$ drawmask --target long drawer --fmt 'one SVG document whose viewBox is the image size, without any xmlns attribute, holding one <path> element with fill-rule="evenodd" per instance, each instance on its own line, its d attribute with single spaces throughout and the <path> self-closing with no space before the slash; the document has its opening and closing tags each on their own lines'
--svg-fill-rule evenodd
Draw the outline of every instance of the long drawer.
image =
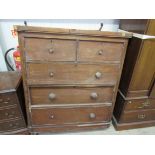
<svg viewBox="0 0 155 155">
<path fill-rule="evenodd" d="M 119 72 L 119 65 L 109 64 L 82 64 L 64 63 L 29 63 L 28 66 L 28 77 L 27 77 L 29 85 L 30 84 L 78 84 L 107 84 L 114 85 L 116 84 Z"/>
<path fill-rule="evenodd" d="M 135 122 L 144 121 L 155 120 L 155 109 L 151 110 L 145 110 L 130 112 L 124 112 L 121 118 L 120 122 L 124 123 Z"/>
<path fill-rule="evenodd" d="M 57 88 L 44 88 L 38 87 L 40 88 L 30 88 L 31 100 L 31 104 L 66 104 L 85 103 L 95 103 L 112 102 L 113 91 L 113 87 L 109 87 L 87 88 L 75 88 L 71 87 L 61 88 L 55 87 Z"/>
<path fill-rule="evenodd" d="M 127 101 L 125 101 L 125 109 L 123 109 L 127 111 L 130 110 L 132 111 L 135 110 L 150 109 L 155 109 L 155 99 L 154 99 L 148 98 L 150 99 L 135 99 Z"/>
<path fill-rule="evenodd" d="M 77 107 L 71 108 L 67 107 L 63 108 L 53 108 L 35 109 L 31 109 L 32 121 L 32 125 L 52 125 L 72 124 L 79 123 L 104 122 L 110 121 L 111 117 L 111 106 L 104 106 L 102 107 Z"/>
<path fill-rule="evenodd" d="M 2 109 L 0 109 L 0 121 L 8 119 L 18 118 L 21 117 L 20 111 L 17 106 L 8 108 Z"/>
</svg>

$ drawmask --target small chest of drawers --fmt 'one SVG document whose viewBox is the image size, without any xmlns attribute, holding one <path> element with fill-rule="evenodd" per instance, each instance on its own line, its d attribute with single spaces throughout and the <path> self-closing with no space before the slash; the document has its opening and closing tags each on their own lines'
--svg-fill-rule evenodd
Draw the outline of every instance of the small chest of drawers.
<svg viewBox="0 0 155 155">
<path fill-rule="evenodd" d="M 9 71 L 11 72 L 0 72 L 0 134 L 28 134 L 27 128 L 26 125 L 26 117 L 24 97 L 22 82 L 21 75 L 19 72 L 13 72 Z"/>
<path fill-rule="evenodd" d="M 31 133 L 54 132 L 75 131 L 101 128 L 106 128 L 110 125 L 112 113 L 121 72 L 127 45 L 128 39 L 131 35 L 123 33 L 108 32 L 90 31 L 79 30 L 61 29 L 49 28 L 27 27 L 17 26 L 20 49 L 22 53 L 22 64 L 25 94 L 29 127 Z"/>
</svg>

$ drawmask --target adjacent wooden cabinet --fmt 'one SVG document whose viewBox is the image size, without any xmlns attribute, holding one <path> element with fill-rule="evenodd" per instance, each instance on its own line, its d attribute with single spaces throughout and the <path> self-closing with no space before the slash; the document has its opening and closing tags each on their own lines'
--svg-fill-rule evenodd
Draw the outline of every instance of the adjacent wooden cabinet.
<svg viewBox="0 0 155 155">
<path fill-rule="evenodd" d="M 17 26 L 17 28 L 19 39 L 20 50 L 22 55 L 22 71 L 24 83 L 24 87 L 26 102 L 26 106 L 28 118 L 28 128 L 31 133 L 56 132 L 73 131 L 99 129 L 107 128 L 110 124 L 114 105 L 119 82 L 127 46 L 128 40 L 131 34 L 112 32 L 89 31 L 68 29 L 45 28 L 24 26 Z"/>
<path fill-rule="evenodd" d="M 126 31 L 137 33 L 142 34 L 155 36 L 155 19 L 122 19 L 121 21 L 120 19 L 120 24 L 119 28 Z"/>
<path fill-rule="evenodd" d="M 28 132 L 26 124 L 26 112 L 25 108 L 24 95 L 22 81 L 21 75 L 19 72 L 15 72 L 9 71 L 11 72 L 0 72 L 0 134 L 28 134 Z"/>
<path fill-rule="evenodd" d="M 115 106 L 114 110 L 113 123 L 117 130 L 120 130 L 134 128 L 151 126 L 155 125 L 155 37 L 147 37 L 147 38 L 142 35 L 139 35 L 143 38 L 139 38 L 135 36 L 134 36 L 130 40 L 129 42 L 122 73 L 118 92 Z M 130 30 L 130 24 L 128 23 L 131 23 L 131 28 L 133 25 L 133 23 L 141 23 L 142 21 L 125 20 L 121 20 L 121 23 L 120 28 L 123 28 L 122 23 L 124 25 L 128 24 L 128 30 Z M 147 32 L 150 32 L 153 34 L 153 30 L 155 33 L 155 27 L 150 29 L 148 28 L 150 27 L 144 27 L 144 29 L 148 29 L 147 30 L 146 34 L 151 34 Z M 148 22 L 154 22 L 154 20 L 152 20 Z"/>
</svg>

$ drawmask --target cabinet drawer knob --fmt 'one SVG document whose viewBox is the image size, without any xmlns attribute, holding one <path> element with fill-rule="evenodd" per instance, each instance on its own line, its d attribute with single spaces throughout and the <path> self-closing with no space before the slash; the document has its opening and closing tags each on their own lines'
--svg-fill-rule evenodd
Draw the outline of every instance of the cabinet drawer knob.
<svg viewBox="0 0 155 155">
<path fill-rule="evenodd" d="M 101 50 L 99 50 L 98 53 L 98 55 L 102 55 L 103 51 Z"/>
<path fill-rule="evenodd" d="M 147 116 L 144 114 L 139 114 L 138 117 L 138 119 L 143 119 Z"/>
<path fill-rule="evenodd" d="M 52 72 L 48 75 L 50 75 L 50 77 L 54 77 L 54 73 Z"/>
<path fill-rule="evenodd" d="M 49 118 L 52 119 L 54 119 L 54 115 L 52 114 L 50 114 Z"/>
<path fill-rule="evenodd" d="M 0 99 L 0 102 L 3 102 L 3 99 Z"/>
<path fill-rule="evenodd" d="M 5 116 L 8 116 L 10 114 L 7 112 L 6 111 Z"/>
<path fill-rule="evenodd" d="M 98 79 L 100 79 L 102 75 L 102 73 L 100 72 L 96 72 L 95 77 Z"/>
<path fill-rule="evenodd" d="M 56 94 L 52 93 L 49 94 L 49 99 L 52 100 L 54 100 L 56 98 Z"/>
<path fill-rule="evenodd" d="M 12 122 L 11 124 L 9 124 L 10 127 L 14 127 L 13 126 Z"/>
<path fill-rule="evenodd" d="M 54 53 L 54 49 L 52 47 L 50 50 L 49 48 L 49 53 L 52 54 Z"/>
<path fill-rule="evenodd" d="M 96 117 L 95 113 L 90 113 L 89 116 L 91 119 L 97 118 Z"/>
<path fill-rule="evenodd" d="M 97 99 L 98 98 L 98 94 L 96 92 L 92 92 L 90 96 L 92 99 Z"/>
</svg>

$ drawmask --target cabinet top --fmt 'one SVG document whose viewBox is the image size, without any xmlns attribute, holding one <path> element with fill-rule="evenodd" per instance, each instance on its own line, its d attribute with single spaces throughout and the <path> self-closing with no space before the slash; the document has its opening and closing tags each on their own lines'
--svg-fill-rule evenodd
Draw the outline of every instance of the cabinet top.
<svg viewBox="0 0 155 155">
<path fill-rule="evenodd" d="M 17 32 L 23 32 L 38 33 L 42 33 L 61 34 L 75 35 L 86 36 L 90 36 L 103 37 L 120 38 L 130 38 L 132 37 L 132 33 L 118 32 L 103 31 L 93 30 L 84 30 L 72 29 L 56 28 L 41 27 L 27 26 L 23 26 L 15 25 L 14 28 Z"/>
<path fill-rule="evenodd" d="M 15 91 L 18 87 L 20 82 L 21 82 L 21 73 L 16 71 L 9 71 L 5 72 L 0 72 L 0 93 L 7 92 Z"/>
</svg>

